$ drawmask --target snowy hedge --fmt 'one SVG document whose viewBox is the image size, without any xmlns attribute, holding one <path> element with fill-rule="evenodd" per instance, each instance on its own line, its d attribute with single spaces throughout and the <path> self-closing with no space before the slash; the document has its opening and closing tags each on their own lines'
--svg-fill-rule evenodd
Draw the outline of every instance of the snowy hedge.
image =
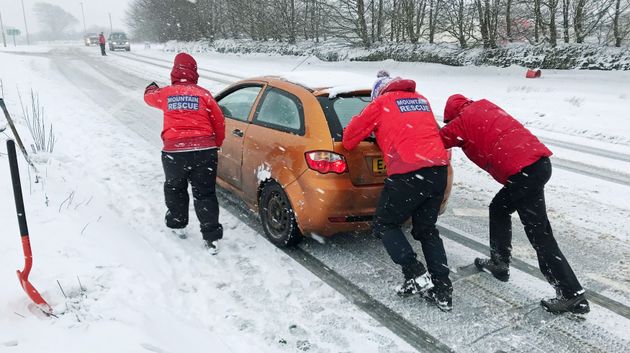
<svg viewBox="0 0 630 353">
<path fill-rule="evenodd" d="M 361 61 L 379 61 L 389 59 L 401 61 L 440 63 L 453 66 L 476 65 L 486 65 L 504 67 L 515 65 L 527 67 L 539 67 L 545 69 L 581 69 L 604 70 L 630 70 L 630 48 L 625 47 L 620 48 L 581 44 L 561 45 L 554 48 L 547 46 L 534 46 L 521 43 L 507 45 L 497 49 L 485 50 L 480 48 L 462 49 L 450 44 L 381 44 L 369 49 L 355 48 L 332 42 L 315 43 L 308 41 L 293 44 L 271 41 L 262 42 L 249 40 L 219 40 L 212 42 L 203 41 L 195 42 L 168 42 L 164 50 L 173 51 L 205 52 L 212 51 L 223 53 L 263 53 L 283 55 L 313 55 L 324 61 L 356 60 Z"/>
</svg>

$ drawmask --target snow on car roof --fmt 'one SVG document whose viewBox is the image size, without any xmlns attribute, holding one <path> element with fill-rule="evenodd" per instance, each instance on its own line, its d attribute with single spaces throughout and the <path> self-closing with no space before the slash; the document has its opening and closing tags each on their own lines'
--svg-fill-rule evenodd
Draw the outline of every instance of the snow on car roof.
<svg viewBox="0 0 630 353">
<path fill-rule="evenodd" d="M 278 78 L 317 90 L 324 89 L 328 91 L 330 99 L 340 94 L 363 90 L 368 90 L 371 88 L 375 78 L 365 75 L 340 71 L 300 71 L 296 72 L 288 72 L 277 75 Z"/>
</svg>

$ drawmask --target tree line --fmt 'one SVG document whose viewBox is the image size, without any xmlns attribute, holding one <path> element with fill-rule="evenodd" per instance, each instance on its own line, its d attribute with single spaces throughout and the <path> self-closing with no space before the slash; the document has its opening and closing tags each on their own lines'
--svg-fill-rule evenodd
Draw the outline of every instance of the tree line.
<svg viewBox="0 0 630 353">
<path fill-rule="evenodd" d="M 190 41 L 202 39 L 245 38 L 260 41 L 272 40 L 293 43 L 299 40 L 318 42 L 328 40 L 335 40 L 368 48 L 379 43 L 424 43 L 457 42 L 462 49 L 480 44 L 485 48 L 495 48 L 502 44 L 511 42 L 546 43 L 554 47 L 559 43 L 578 43 L 593 42 L 604 45 L 622 46 L 630 35 L 630 0 L 373 0 L 133 0 L 127 13 L 127 22 L 136 38 L 161 41 L 173 40 Z"/>
</svg>

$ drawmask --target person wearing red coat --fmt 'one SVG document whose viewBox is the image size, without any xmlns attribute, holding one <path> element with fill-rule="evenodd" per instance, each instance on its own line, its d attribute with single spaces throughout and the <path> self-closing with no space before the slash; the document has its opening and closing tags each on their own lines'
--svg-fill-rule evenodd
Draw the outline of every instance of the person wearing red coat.
<svg viewBox="0 0 630 353">
<path fill-rule="evenodd" d="M 168 210 L 165 217 L 166 225 L 182 238 L 186 237 L 185 228 L 188 223 L 189 195 L 187 189 L 190 182 L 192 188 L 195 210 L 200 222 L 202 235 L 210 252 L 214 254 L 218 253 L 218 241 L 223 235 L 223 229 L 218 220 L 219 208 L 216 193 L 216 183 L 218 156 L 218 149 L 222 145 L 225 135 L 225 123 L 223 113 L 209 91 L 197 85 L 198 77 L 197 64 L 193 57 L 185 53 L 180 53 L 175 58 L 171 76 L 172 85 L 160 88 L 154 82 L 145 89 L 144 99 L 147 104 L 164 112 L 163 130 L 161 136 L 163 141 L 162 160 L 166 180 L 164 185 L 165 201 Z"/>
<path fill-rule="evenodd" d="M 498 106 L 485 99 L 473 101 L 458 93 L 448 98 L 444 112 L 444 121 L 446 125 L 439 132 L 446 148 L 461 147 L 466 156 L 478 166 L 486 171 L 503 186 L 489 205 L 490 241 L 490 259 L 475 259 L 475 264 L 479 270 L 488 271 L 501 281 L 508 281 L 511 252 L 512 233 L 511 214 L 517 211 L 524 226 L 526 235 L 537 253 L 540 270 L 548 281 L 556 290 L 557 294 L 556 298 L 541 301 L 542 308 L 554 313 L 568 312 L 587 313 L 590 309 L 582 287 L 555 240 L 546 210 L 544 191 L 544 186 L 550 178 L 552 169 L 550 159 L 552 152 L 519 122 Z"/>
<path fill-rule="evenodd" d="M 101 51 L 102 56 L 106 56 L 105 47 L 106 41 L 103 33 L 102 31 L 99 35 L 99 44 Z"/>
<path fill-rule="evenodd" d="M 397 78 L 391 79 L 388 74 L 381 72 L 373 88 L 373 101 L 358 115 L 352 118 L 343 135 L 343 146 L 350 151 L 374 132 L 379 147 L 383 153 L 388 175 L 376 210 L 373 227 L 375 235 L 381 239 L 392 260 L 402 268 L 404 283 L 397 290 L 398 295 L 405 296 L 420 293 L 437 304 L 441 310 L 448 311 L 452 309 L 452 289 L 444 246 L 435 225 L 447 182 L 448 155 L 439 136 L 438 127 L 428 100 L 415 91 L 415 81 Z M 412 236 L 421 242 L 428 269 L 417 259 L 412 247 L 400 228 L 410 217 L 413 225 Z"/>
</svg>

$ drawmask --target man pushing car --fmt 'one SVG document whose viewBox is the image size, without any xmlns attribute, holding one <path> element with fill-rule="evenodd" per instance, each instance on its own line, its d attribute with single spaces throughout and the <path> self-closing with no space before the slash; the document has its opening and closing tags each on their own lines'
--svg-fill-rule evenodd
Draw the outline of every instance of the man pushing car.
<svg viewBox="0 0 630 353">
<path fill-rule="evenodd" d="M 381 239 L 392 260 L 402 268 L 404 281 L 397 291 L 399 295 L 404 296 L 421 293 L 434 302 L 442 311 L 450 311 L 452 307 L 452 287 L 444 247 L 435 225 L 446 188 L 449 162 L 447 153 L 440 138 L 437 124 L 427 99 L 415 91 L 416 85 L 412 80 L 390 77 L 386 72 L 380 71 L 372 91 L 372 102 L 358 115 L 352 118 L 343 135 L 343 144 L 346 149 L 351 150 L 373 133 L 383 154 L 388 176 L 385 182 L 376 211 L 373 226 L 374 233 Z M 416 254 L 400 228 L 410 217 L 412 221 L 412 236 L 421 242 L 428 269 L 416 258 Z"/>
</svg>

